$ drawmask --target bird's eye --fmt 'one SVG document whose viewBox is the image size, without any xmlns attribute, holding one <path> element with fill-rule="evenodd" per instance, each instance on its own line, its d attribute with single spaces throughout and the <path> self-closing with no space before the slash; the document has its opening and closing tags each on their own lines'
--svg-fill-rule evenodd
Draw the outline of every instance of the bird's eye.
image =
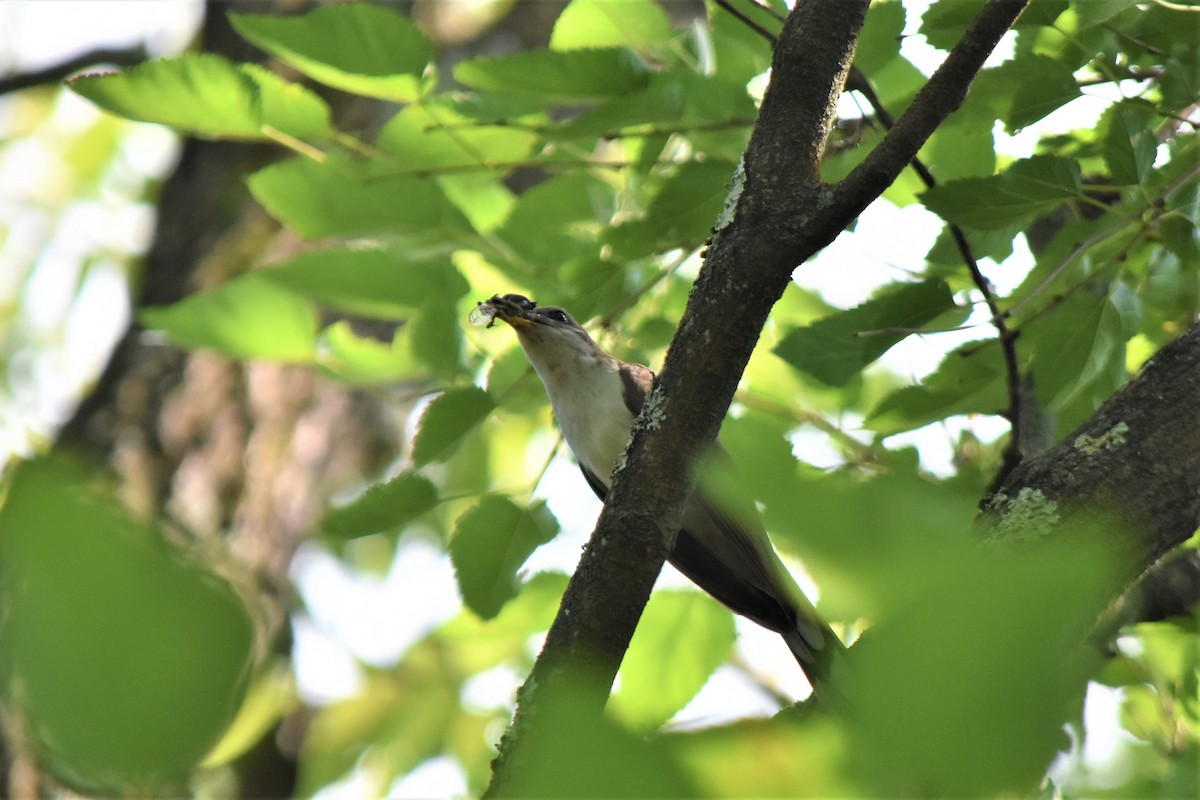
<svg viewBox="0 0 1200 800">
<path fill-rule="evenodd" d="M 545 312 L 545 316 L 550 320 L 560 323 L 568 323 L 569 319 L 564 311 L 556 309 Z"/>
</svg>

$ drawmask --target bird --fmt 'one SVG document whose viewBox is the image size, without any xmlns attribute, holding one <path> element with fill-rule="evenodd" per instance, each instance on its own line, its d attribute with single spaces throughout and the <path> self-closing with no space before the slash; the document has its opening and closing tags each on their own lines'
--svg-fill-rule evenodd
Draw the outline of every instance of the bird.
<svg viewBox="0 0 1200 800">
<path fill-rule="evenodd" d="M 542 306 L 519 294 L 496 295 L 478 304 L 471 314 L 471 323 L 491 327 L 497 318 L 511 327 L 547 393 L 558 425 L 590 488 L 603 502 L 611 485 L 611 476 L 631 437 L 632 428 L 652 388 L 655 374 L 646 366 L 624 362 L 604 351 L 569 313 L 560 307 Z M 739 515 L 736 520 L 713 502 L 701 486 L 694 490 L 685 507 L 680 530 L 666 559 L 695 584 L 737 614 L 781 635 L 816 692 L 827 682 L 831 667 L 844 652 L 844 645 L 807 600 L 776 553 L 756 515 Z"/>
</svg>

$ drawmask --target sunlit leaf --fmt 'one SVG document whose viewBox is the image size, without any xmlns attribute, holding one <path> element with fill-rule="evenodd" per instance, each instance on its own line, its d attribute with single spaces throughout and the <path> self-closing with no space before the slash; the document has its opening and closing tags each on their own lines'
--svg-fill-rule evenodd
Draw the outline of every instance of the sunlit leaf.
<svg viewBox="0 0 1200 800">
<path fill-rule="evenodd" d="M 433 294 L 442 298 L 457 298 L 467 291 L 467 284 L 452 266 L 442 261 L 412 261 L 404 258 L 401 252 L 385 248 L 359 247 L 358 248 L 317 250 L 302 254 L 292 260 L 261 271 L 263 277 L 324 306 L 357 315 L 392 320 L 405 320 Z"/>
<path fill-rule="evenodd" d="M 598 48 L 563 51 L 527 51 L 503 57 L 480 57 L 459 63 L 453 73 L 457 80 L 476 89 L 537 98 L 545 102 L 573 102 L 597 100 L 638 91 L 647 85 L 648 71 L 643 63 L 630 51 L 618 48 Z"/>
<path fill-rule="evenodd" d="M 847 744 L 844 732 L 834 719 L 806 720 L 807 724 L 798 725 L 781 715 L 773 719 L 742 720 L 730 725 L 715 726 L 664 735 L 662 739 L 684 773 L 697 785 L 703 787 L 705 798 L 788 797 L 850 797 L 864 794 L 840 765 L 845 762 Z"/>
<path fill-rule="evenodd" d="M 321 332 L 318 341 L 317 364 L 343 380 L 365 385 L 389 383 L 412 377 L 419 369 L 399 331 L 390 342 L 356 334 L 351 324 L 343 320 L 331 325 Z"/>
<path fill-rule="evenodd" d="M 591 175 L 579 173 L 560 176 L 543 182 L 520 196 L 507 219 L 495 234 L 522 256 L 522 261 L 556 266 L 571 257 L 580 255 L 587 242 L 598 251 L 598 240 L 604 220 L 615 209 L 615 197 L 611 187 Z"/>
<path fill-rule="evenodd" d="M 714 600 L 697 591 L 655 591 L 643 612 L 619 673 L 620 688 L 611 698 L 609 706 L 622 720 L 636 729 L 653 729 L 665 723 L 692 699 L 716 669 L 728 658 L 736 637 L 732 615 Z"/>
<path fill-rule="evenodd" d="M 902 35 L 905 23 L 905 7 L 899 0 L 886 0 L 872 3 L 857 42 L 854 65 L 872 80 L 876 79 L 877 73 L 886 63 L 899 55 Z"/>
<path fill-rule="evenodd" d="M 268 359 L 289 362 L 309 362 L 314 357 L 316 349 L 316 315 L 308 302 L 257 273 L 247 273 L 211 291 L 190 296 L 170 306 L 143 309 L 138 316 L 146 327 L 162 331 L 174 342 L 191 348 L 211 348 L 235 357 L 249 359 Z"/>
<path fill-rule="evenodd" d="M 563 11 L 555 24 L 550 43 L 551 49 L 560 50 L 620 46 L 638 49 L 666 43 L 674 34 L 669 18 L 661 6 L 652 0 L 572 0 Z"/>
<path fill-rule="evenodd" d="M 117 73 L 102 75 L 86 75 L 70 82 L 71 89 L 112 113 L 140 121 L 161 123 L 205 137 L 254 139 L 263 138 L 257 83 L 237 66 L 217 54 L 187 54 L 176 58 L 150 61 Z"/>
<path fill-rule="evenodd" d="M 443 626 L 438 633 L 441 639 L 453 645 L 464 667 L 473 673 L 482 672 L 509 660 L 515 660 L 524 667 L 533 662 L 528 647 L 530 637 L 547 630 L 556 614 L 569 577 L 560 573 L 538 573 L 522 583 L 516 596 L 505 603 L 498 615 L 486 620 L 472 611 L 466 610 Z"/>
<path fill-rule="evenodd" d="M 557 522 L 544 503 L 540 502 L 528 508 L 521 508 L 505 497 L 490 496 L 484 498 L 458 519 L 450 546 L 450 553 L 464 601 L 469 608 L 485 620 L 494 617 L 509 600 L 516 596 L 519 586 L 518 570 L 535 549 L 555 536 L 558 530 Z"/>
<path fill-rule="evenodd" d="M 643 219 L 633 221 L 613 227 L 608 239 L 621 256 L 632 258 L 685 245 L 697 245 L 707 238 L 720 215 L 735 168 L 734 164 L 718 163 L 691 163 L 684 165 L 664 183 L 661 189 L 650 202 Z"/>
<path fill-rule="evenodd" d="M 320 6 L 306 14 L 297 16 L 260 15 L 229 13 L 229 19 L 238 33 L 256 45 L 318 81 L 349 92 L 400 102 L 416 100 L 425 90 L 423 74 L 434 53 L 433 45 L 408 18 L 386 7 L 365 3 L 349 3 Z"/>
<path fill-rule="evenodd" d="M 408 169 L 448 170 L 472 166 L 484 167 L 517 162 L 528 157 L 537 140 L 536 134 L 513 124 L 497 125 L 495 120 L 479 120 L 462 113 L 456 100 L 440 96 L 406 106 L 383 127 L 374 144 L 396 157 Z"/>
<path fill-rule="evenodd" d="M 319 164 L 303 157 L 260 169 L 248 179 L 250 190 L 271 214 L 287 224 L 306 239 L 334 236 L 388 235 L 416 246 L 436 246 L 470 231 L 470 225 L 433 181 L 405 176 L 371 176 L 358 174 L 347 164 Z"/>
<path fill-rule="evenodd" d="M 330 109 L 323 99 L 310 89 L 300 84 L 285 80 L 273 72 L 254 64 L 242 64 L 241 69 L 257 84 L 261 124 L 298 139 L 320 140 L 330 137 L 333 131 L 330 116 Z M 267 135 L 272 133 L 264 130 Z"/>
<path fill-rule="evenodd" d="M 413 460 L 418 465 L 444 460 L 450 456 L 466 434 L 483 420 L 495 407 L 494 401 L 487 392 L 472 386 L 449 389 L 431 402 L 422 415 L 413 447 Z"/>
</svg>

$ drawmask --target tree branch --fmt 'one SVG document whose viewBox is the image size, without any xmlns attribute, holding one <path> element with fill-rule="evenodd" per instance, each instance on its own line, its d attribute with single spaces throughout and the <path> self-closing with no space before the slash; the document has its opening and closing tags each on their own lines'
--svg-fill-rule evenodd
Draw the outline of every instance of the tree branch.
<svg viewBox="0 0 1200 800">
<path fill-rule="evenodd" d="M 605 507 L 530 676 L 520 691 L 514 721 L 501 744 L 487 796 L 520 792 L 522 771 L 531 771 L 538 725 L 530 722 L 539 706 L 570 701 L 583 720 L 598 716 L 676 530 L 691 486 L 690 465 L 701 449 L 713 441 L 770 311 L 787 286 L 795 267 L 830 242 L 904 169 L 927 137 L 962 99 L 984 59 L 1026 5 L 1019 0 L 991 0 L 926 88 L 877 149 L 842 185 L 829 190 L 819 181 L 818 166 L 869 0 L 801 0 L 789 15 L 775 49 L 771 80 L 743 162 L 744 176 L 736 176 L 731 198 L 736 214 L 717 231 L 654 390 L 634 430 L 625 466 L 617 471 Z"/>
<path fill-rule="evenodd" d="M 1045 501 L 1054 503 L 1053 511 L 1060 521 L 1082 514 L 1100 514 L 1128 536 L 1123 562 L 1129 582 L 1154 566 L 1164 555 L 1191 536 L 1200 526 L 1200 416 L 1195 407 L 1200 394 L 1200 324 L 1194 325 L 1186 334 L 1162 348 L 1143 368 L 1140 373 L 1113 396 L 1095 414 L 1057 446 L 1017 467 L 986 506 L 985 520 L 998 520 L 1021 493 L 1037 492 Z"/>
<path fill-rule="evenodd" d="M 148 53 L 143 46 L 124 49 L 98 49 L 86 52 L 44 69 L 16 74 L 0 78 L 0 96 L 40 85 L 56 84 L 82 70 L 99 65 L 130 66 L 148 59 Z"/>
</svg>

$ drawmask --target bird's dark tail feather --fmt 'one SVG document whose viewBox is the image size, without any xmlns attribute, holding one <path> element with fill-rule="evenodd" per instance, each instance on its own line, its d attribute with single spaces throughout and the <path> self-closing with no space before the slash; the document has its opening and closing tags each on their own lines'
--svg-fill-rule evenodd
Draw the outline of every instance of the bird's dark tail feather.
<svg viewBox="0 0 1200 800">
<path fill-rule="evenodd" d="M 843 676 L 847 649 L 833 631 L 821 619 L 799 619 L 796 630 L 780 633 L 813 688 L 814 693 L 821 703 L 836 707 L 841 705 L 841 693 L 834 688 L 834 682 Z"/>
</svg>

